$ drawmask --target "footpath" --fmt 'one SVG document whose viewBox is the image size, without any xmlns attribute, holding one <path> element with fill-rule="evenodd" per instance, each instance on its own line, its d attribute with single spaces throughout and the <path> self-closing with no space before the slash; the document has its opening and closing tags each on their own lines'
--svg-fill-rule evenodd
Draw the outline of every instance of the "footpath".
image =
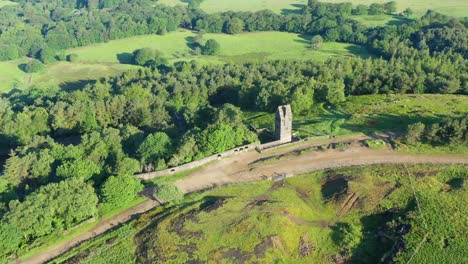
<svg viewBox="0 0 468 264">
<path fill-rule="evenodd" d="M 269 179 L 279 174 L 287 175 L 288 177 L 325 169 L 352 166 L 382 164 L 468 164 L 468 155 L 424 155 L 395 152 L 390 147 L 380 150 L 372 150 L 362 145 L 359 141 L 371 138 L 367 136 L 354 136 L 344 138 L 327 140 L 316 142 L 309 142 L 301 144 L 295 144 L 269 152 L 260 153 L 253 151 L 241 153 L 215 161 L 193 172 L 185 178 L 178 180 L 175 184 L 185 193 L 189 193 L 223 185 Z M 31 264 L 44 263 L 62 254 L 83 242 L 108 231 L 127 221 L 160 205 L 154 201 L 148 200 L 99 223 L 93 228 L 71 239 L 37 254 L 19 263 Z M 312 147 L 344 142 L 348 145 L 344 150 L 332 149 L 321 151 L 312 151 Z M 385 138 L 385 135 L 379 135 L 379 137 Z"/>
</svg>

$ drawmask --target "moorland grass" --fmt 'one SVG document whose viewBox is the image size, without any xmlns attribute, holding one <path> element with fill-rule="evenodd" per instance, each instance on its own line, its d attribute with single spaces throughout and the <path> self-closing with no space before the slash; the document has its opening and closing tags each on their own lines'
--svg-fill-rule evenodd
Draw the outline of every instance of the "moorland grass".
<svg viewBox="0 0 468 264">
<path fill-rule="evenodd" d="M 398 257 L 399 262 L 406 263 L 425 234 L 429 231 L 429 240 L 421 245 L 420 252 L 414 256 L 415 263 L 424 263 L 424 259 L 438 260 L 442 259 L 450 263 L 458 263 L 463 259 L 460 249 L 466 247 L 464 236 L 467 227 L 463 224 L 468 208 L 463 203 L 467 195 L 465 182 L 468 177 L 466 166 L 432 166 L 426 165 L 408 166 L 409 175 L 404 166 L 385 165 L 381 166 L 353 167 L 317 172 L 287 179 L 284 185 L 273 189 L 270 181 L 226 186 L 190 195 L 179 206 L 161 207 L 117 229 L 82 244 L 51 263 L 61 263 L 76 258 L 84 263 L 105 263 L 106 258 L 157 262 L 169 259 L 175 263 L 184 262 L 194 258 L 216 262 L 234 261 L 239 256 L 265 263 L 329 263 L 330 259 L 344 251 L 334 241 L 335 232 L 333 226 L 338 223 L 352 224 L 362 230 L 362 239 L 350 252 L 349 259 L 359 262 L 376 263 L 391 249 L 399 235 L 400 226 L 390 225 L 392 220 L 410 225 L 410 232 L 402 237 L 408 246 Z M 359 203 L 346 214 L 337 214 L 346 194 L 340 193 L 338 187 L 324 187 L 328 177 L 344 177 L 348 180 L 346 192 L 359 194 Z M 314 249 L 309 256 L 301 257 L 298 250 L 301 237 L 307 237 Z M 415 192 L 419 199 L 422 214 L 414 207 Z M 221 205 L 210 209 L 209 205 L 220 198 L 225 200 Z M 378 234 L 383 232 L 393 239 L 382 241 Z M 267 199 L 259 204 L 251 203 L 260 198 Z M 263 253 L 259 244 L 267 248 Z M 446 243 L 445 248 L 440 245 L 441 241 Z M 266 241 L 274 242 L 261 244 Z M 430 229 L 426 229 L 425 222 Z"/>
</svg>

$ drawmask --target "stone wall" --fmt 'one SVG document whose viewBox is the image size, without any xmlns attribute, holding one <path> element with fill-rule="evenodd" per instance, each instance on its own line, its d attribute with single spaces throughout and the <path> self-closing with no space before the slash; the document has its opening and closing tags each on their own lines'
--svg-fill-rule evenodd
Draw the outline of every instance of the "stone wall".
<svg viewBox="0 0 468 264">
<path fill-rule="evenodd" d="M 221 153 L 215 154 L 205 158 L 175 167 L 153 172 L 139 174 L 135 175 L 137 177 L 143 180 L 147 180 L 159 177 L 171 175 L 198 167 L 219 159 L 237 154 L 251 150 L 255 150 L 261 153 L 267 151 L 273 150 L 281 147 L 286 146 L 293 144 L 310 140 L 325 139 L 330 137 L 328 135 L 322 136 L 312 137 L 286 143 L 282 142 L 279 140 L 262 144 L 251 144 L 238 147 Z"/>
<path fill-rule="evenodd" d="M 257 145 L 255 144 L 249 144 L 251 145 L 246 145 L 235 148 L 221 153 L 215 154 L 205 158 L 175 167 L 163 170 L 135 175 L 137 177 L 144 180 L 147 180 L 168 175 L 171 175 L 180 172 L 192 169 L 206 164 L 212 161 L 220 159 L 224 157 L 230 156 L 251 150 L 255 149 Z"/>
</svg>

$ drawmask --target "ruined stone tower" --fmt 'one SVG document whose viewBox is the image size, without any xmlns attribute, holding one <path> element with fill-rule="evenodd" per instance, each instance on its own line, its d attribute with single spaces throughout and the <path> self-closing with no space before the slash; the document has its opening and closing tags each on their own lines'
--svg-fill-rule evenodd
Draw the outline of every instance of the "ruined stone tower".
<svg viewBox="0 0 468 264">
<path fill-rule="evenodd" d="M 292 140 L 292 113 L 290 105 L 289 104 L 287 105 L 279 106 L 276 112 L 275 121 L 275 139 L 283 143 L 291 142 Z"/>
</svg>

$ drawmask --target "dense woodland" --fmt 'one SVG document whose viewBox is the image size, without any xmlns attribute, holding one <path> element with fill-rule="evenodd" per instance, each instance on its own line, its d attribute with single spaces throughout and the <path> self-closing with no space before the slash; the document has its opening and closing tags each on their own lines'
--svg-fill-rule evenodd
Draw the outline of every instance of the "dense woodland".
<svg viewBox="0 0 468 264">
<path fill-rule="evenodd" d="M 369 59 L 351 58 L 334 58 L 323 63 L 280 61 L 257 64 L 212 66 L 185 62 L 172 65 L 161 59 L 149 64 L 142 60 L 143 69 L 126 73 L 119 77 L 101 80 L 74 90 L 50 89 L 13 90 L 0 96 L 0 151 L 5 160 L 0 181 L 0 252 L 7 255 L 46 236 L 59 233 L 95 215 L 99 206 L 121 206 L 131 201 L 142 188 L 141 183 L 131 176 L 135 173 L 162 169 L 192 161 L 245 143 L 258 141 L 258 136 L 244 124 L 242 111 L 273 111 L 280 104 L 291 103 L 296 114 L 305 113 L 316 103 L 337 104 L 346 100 L 349 95 L 388 93 L 451 93 L 468 94 L 468 40 L 467 20 L 455 19 L 429 11 L 425 16 L 402 25 L 367 28 L 352 19 L 352 15 L 390 13 L 395 11 L 394 3 L 354 7 L 350 4 L 324 4 L 312 1 L 297 14 L 280 15 L 267 11 L 255 12 L 231 12 L 209 15 L 197 8 L 197 2 L 191 3 L 188 8 L 157 5 L 150 1 L 91 1 L 19 1 L 20 5 L 0 8 L 0 59 L 7 60 L 27 55 L 46 63 L 62 58 L 64 49 L 136 35 L 149 34 L 163 34 L 181 27 L 203 32 L 220 32 L 235 34 L 244 31 L 277 30 L 322 36 L 325 41 L 342 41 L 366 46 L 375 56 Z M 417 139 L 422 138 L 430 143 L 445 144 L 460 136 L 454 126 L 465 126 L 460 140 L 466 143 L 466 119 L 411 129 Z M 157 52 L 147 54 L 160 58 Z"/>
</svg>

